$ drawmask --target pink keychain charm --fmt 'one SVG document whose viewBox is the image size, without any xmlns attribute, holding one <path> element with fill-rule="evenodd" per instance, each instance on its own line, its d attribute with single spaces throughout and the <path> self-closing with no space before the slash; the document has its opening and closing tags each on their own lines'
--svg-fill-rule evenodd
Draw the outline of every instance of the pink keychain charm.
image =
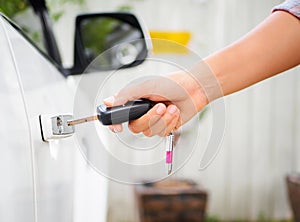
<svg viewBox="0 0 300 222">
<path fill-rule="evenodd" d="M 166 164 L 172 164 L 172 151 L 166 151 Z"/>
<path fill-rule="evenodd" d="M 174 138 L 174 134 L 172 132 L 167 136 L 166 141 L 166 161 L 167 171 L 168 175 L 170 175 L 172 171 L 173 159 L 173 154 Z"/>
</svg>

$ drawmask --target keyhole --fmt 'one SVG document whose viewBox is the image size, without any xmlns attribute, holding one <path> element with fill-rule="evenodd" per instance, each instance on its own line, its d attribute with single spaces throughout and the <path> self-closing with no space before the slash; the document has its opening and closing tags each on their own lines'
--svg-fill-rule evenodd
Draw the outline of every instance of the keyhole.
<svg viewBox="0 0 300 222">
<path fill-rule="evenodd" d="M 58 130 L 60 135 L 62 133 L 63 129 L 63 123 L 62 119 L 58 116 L 56 119 Z"/>
</svg>

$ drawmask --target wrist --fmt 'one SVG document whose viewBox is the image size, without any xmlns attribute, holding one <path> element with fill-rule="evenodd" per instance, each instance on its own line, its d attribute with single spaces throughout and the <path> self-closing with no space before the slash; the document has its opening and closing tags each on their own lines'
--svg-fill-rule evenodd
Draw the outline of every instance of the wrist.
<svg viewBox="0 0 300 222">
<path fill-rule="evenodd" d="M 202 110 L 204 106 L 206 106 L 209 102 L 208 98 L 205 91 L 200 83 L 193 73 L 189 72 L 179 72 L 180 80 L 177 77 L 178 82 L 186 91 L 189 96 L 189 99 L 191 99 L 193 103 L 195 111 L 198 112 Z"/>
<path fill-rule="evenodd" d="M 191 91 L 189 92 L 193 101 L 193 102 L 195 105 L 197 112 L 200 112 L 205 106 L 209 104 L 209 101 L 208 96 L 207 96 L 205 91 L 201 85 L 198 81 L 198 80 L 194 78 L 190 78 L 192 79 L 190 83 L 191 89 Z"/>
<path fill-rule="evenodd" d="M 199 86 L 194 88 L 196 89 L 195 95 L 200 101 L 196 102 L 201 105 L 200 106 L 200 110 L 197 111 L 199 111 L 205 106 L 215 100 L 223 96 L 223 92 L 219 80 L 206 61 L 202 61 L 197 64 L 189 71 L 190 75 L 192 75 L 194 79 L 194 81 Z"/>
</svg>

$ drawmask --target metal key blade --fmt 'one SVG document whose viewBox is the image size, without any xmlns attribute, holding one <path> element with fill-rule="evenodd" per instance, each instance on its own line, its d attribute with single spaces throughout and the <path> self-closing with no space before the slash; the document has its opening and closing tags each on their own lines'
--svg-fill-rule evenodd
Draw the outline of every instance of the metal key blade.
<svg viewBox="0 0 300 222">
<path fill-rule="evenodd" d="M 68 126 L 72 126 L 88 122 L 98 120 L 98 117 L 96 116 L 89 116 L 91 117 L 80 118 L 82 119 L 71 120 L 67 122 Z"/>
</svg>

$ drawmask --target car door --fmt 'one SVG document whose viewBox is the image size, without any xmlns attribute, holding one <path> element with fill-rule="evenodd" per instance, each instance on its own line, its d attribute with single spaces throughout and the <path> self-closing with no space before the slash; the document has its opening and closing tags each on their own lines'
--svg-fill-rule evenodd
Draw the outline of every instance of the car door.
<svg viewBox="0 0 300 222">
<path fill-rule="evenodd" d="M 36 49 L 5 17 L 0 16 L 0 49 L 1 55 L 0 66 L 1 78 L 0 85 L 1 107 L 0 111 L 2 120 L 1 129 L 1 141 L 0 170 L 1 179 L 0 188 L 0 221 L 19 222 L 46 222 L 54 221 L 58 222 L 75 221 L 106 221 L 106 203 L 107 181 L 89 167 L 81 157 L 73 137 L 47 142 L 42 142 L 38 118 L 40 114 L 56 114 L 72 112 L 74 93 L 65 79 L 51 62 Z"/>
</svg>

